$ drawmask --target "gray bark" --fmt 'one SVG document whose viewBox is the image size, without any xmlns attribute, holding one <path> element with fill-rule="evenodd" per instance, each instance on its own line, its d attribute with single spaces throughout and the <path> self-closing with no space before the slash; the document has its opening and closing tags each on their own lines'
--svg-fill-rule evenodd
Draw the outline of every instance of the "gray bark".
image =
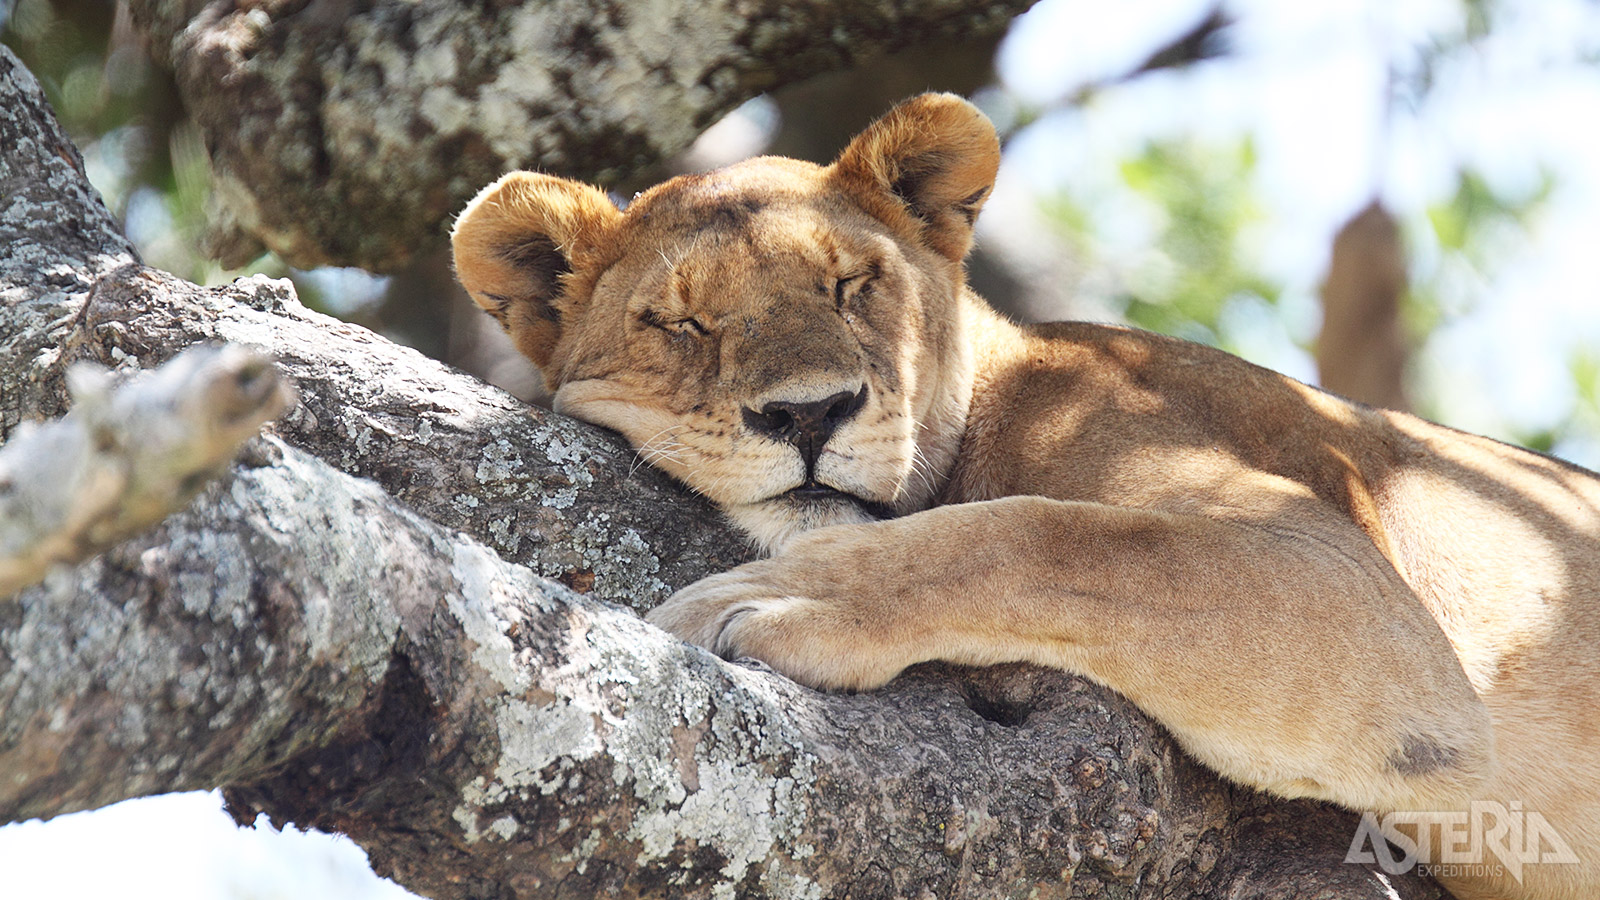
<svg viewBox="0 0 1600 900">
<path fill-rule="evenodd" d="M 186 510 L 86 563 L 56 572 L 0 609 L 0 822 L 62 813 L 155 792 L 221 786 L 242 821 L 256 813 L 349 834 L 368 850 L 376 870 L 429 897 L 1196 897 L 1435 898 L 1434 886 L 1341 863 L 1355 828 L 1351 814 L 1314 804 L 1278 802 L 1224 783 L 1184 758 L 1167 735 L 1116 694 L 1062 673 L 1018 666 L 976 670 L 924 665 L 873 694 L 819 695 L 754 664 L 728 664 L 672 639 L 605 597 L 646 605 L 695 577 L 743 558 L 742 544 L 706 509 L 647 470 L 612 436 L 541 412 L 361 330 L 304 311 L 285 284 L 256 278 L 208 291 L 138 266 L 82 180 L 80 159 L 53 122 L 31 77 L 0 47 L 0 415 L 5 423 L 61 411 L 63 366 L 76 358 L 146 367 L 198 339 L 235 341 L 276 356 L 299 383 L 299 402 Z"/>
<path fill-rule="evenodd" d="M 227 266 L 243 265 L 266 247 L 300 268 L 334 263 L 394 272 L 418 249 L 442 240 L 449 220 L 480 187 L 512 168 L 533 168 L 609 184 L 679 151 L 724 113 L 760 92 L 811 74 L 843 67 L 856 58 L 940 37 L 967 37 L 996 31 L 1033 0 L 711 0 L 519 0 L 485 4 L 446 0 L 282 0 L 245 4 L 224 0 L 133 0 L 133 12 L 158 56 L 173 68 L 186 105 L 206 137 L 218 190 L 209 247 Z"/>
</svg>

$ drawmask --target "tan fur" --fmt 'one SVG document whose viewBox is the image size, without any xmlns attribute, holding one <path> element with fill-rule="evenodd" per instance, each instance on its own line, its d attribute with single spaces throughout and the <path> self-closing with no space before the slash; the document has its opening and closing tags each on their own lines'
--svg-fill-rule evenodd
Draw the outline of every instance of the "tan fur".
<svg viewBox="0 0 1600 900">
<path fill-rule="evenodd" d="M 1582 862 L 1526 864 L 1518 879 L 1481 872 L 1443 880 L 1458 897 L 1588 898 L 1600 893 L 1600 478 L 1574 467 L 1402 415 L 1360 407 L 1211 349 L 1133 330 L 1077 323 L 1021 328 L 999 319 L 965 285 L 961 262 L 999 158 L 993 129 L 959 98 L 929 94 L 902 104 L 856 139 L 832 167 L 767 157 L 657 186 L 619 213 L 594 189 L 532 173 L 509 174 L 472 201 L 453 234 L 459 278 L 544 371 L 561 410 L 623 432 L 646 459 L 715 501 L 774 556 L 695 583 L 654 612 L 650 620 L 728 657 L 757 656 L 800 681 L 823 688 L 872 689 L 919 660 L 1029 661 L 1079 672 L 1120 691 L 1166 725 L 1191 754 L 1227 777 L 1285 796 L 1322 798 L 1360 810 L 1466 810 L 1479 799 L 1542 814 Z"/>
</svg>

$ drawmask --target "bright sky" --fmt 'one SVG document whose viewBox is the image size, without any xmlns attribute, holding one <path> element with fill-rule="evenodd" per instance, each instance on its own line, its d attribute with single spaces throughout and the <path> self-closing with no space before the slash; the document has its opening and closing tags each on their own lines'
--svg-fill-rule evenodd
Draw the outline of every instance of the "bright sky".
<svg viewBox="0 0 1600 900">
<path fill-rule="evenodd" d="M 1187 72 L 1152 76 L 1105 91 L 1085 107 L 1052 114 L 1019 135 L 1009 148 L 1001 183 L 982 223 L 987 232 L 1040 236 L 1033 210 L 1041 189 L 1069 185 L 1103 200 L 1108 233 L 1133 253 L 1151 232 L 1147 211 L 1114 188 L 1115 164 L 1149 137 L 1197 134 L 1228 138 L 1247 130 L 1256 137 L 1259 189 L 1270 219 L 1255 236 L 1259 263 L 1289 287 L 1283 317 L 1263 317 L 1247 345 L 1251 357 L 1306 380 L 1314 378 L 1309 361 L 1290 341 L 1314 336 L 1318 318 L 1314 299 L 1334 230 L 1378 190 L 1400 219 L 1415 224 L 1426 207 L 1448 198 L 1461 165 L 1477 167 L 1498 189 L 1535 184 L 1542 166 L 1556 175 L 1557 188 L 1526 240 L 1517 240 L 1490 282 L 1459 277 L 1459 312 L 1424 348 L 1423 373 L 1456 426 L 1489 433 L 1545 427 L 1573 410 L 1573 384 L 1565 366 L 1573 345 L 1600 348 L 1600 283 L 1595 262 L 1600 242 L 1600 63 L 1600 10 L 1585 0 L 1507 0 L 1496 5 L 1498 20 L 1491 38 L 1442 72 L 1422 109 L 1384 125 L 1386 59 L 1406 63 L 1433 35 L 1461 29 L 1462 7 L 1446 0 L 1236 0 L 1233 55 Z M 212 794 L 188 794 L 134 801 L 94 813 L 0 828 L 0 866 L 7 898 L 158 900 L 363 900 L 406 896 L 367 873 L 361 852 L 343 839 L 233 828 Z M 1198 0 L 1147 0 L 1129 5 L 1087 0 L 1045 0 L 1017 24 L 999 62 L 1007 88 L 1031 103 L 1046 103 L 1123 71 L 1152 47 L 1183 32 L 1208 10 Z M 1600 437 L 1557 449 L 1590 467 L 1600 464 Z M 1438 264 L 1437 249 L 1415 228 L 1409 230 L 1419 269 Z"/>
<path fill-rule="evenodd" d="M 0 895 L 7 900 L 339 900 L 401 900 L 414 896 L 370 872 L 364 852 L 346 838 L 289 829 L 279 833 L 263 821 L 257 829 L 240 829 L 222 812 L 218 794 L 198 792 L 158 796 L 125 802 L 90 813 L 66 815 L 44 824 L 36 820 L 0 828 Z"/>
</svg>

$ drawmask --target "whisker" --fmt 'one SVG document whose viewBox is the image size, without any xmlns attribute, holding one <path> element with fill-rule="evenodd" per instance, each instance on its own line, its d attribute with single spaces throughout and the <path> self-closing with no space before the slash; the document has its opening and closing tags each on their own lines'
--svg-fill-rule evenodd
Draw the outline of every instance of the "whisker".
<svg viewBox="0 0 1600 900">
<path fill-rule="evenodd" d="M 690 487 L 697 493 L 715 501 L 714 493 L 734 477 L 734 473 L 725 473 L 714 477 L 709 483 L 702 487 Z"/>
<path fill-rule="evenodd" d="M 911 473 L 917 477 L 930 498 L 936 494 L 936 474 L 932 463 L 926 457 L 918 446 L 913 443 L 911 459 Z"/>
<path fill-rule="evenodd" d="M 675 438 L 669 437 L 673 433 L 691 427 L 687 422 L 662 429 L 640 444 L 636 450 L 626 478 L 631 479 L 641 464 L 647 463 L 659 459 L 666 459 L 676 462 L 682 462 L 681 455 L 684 451 L 692 449 Z M 660 440 L 665 446 L 653 446 Z"/>
</svg>

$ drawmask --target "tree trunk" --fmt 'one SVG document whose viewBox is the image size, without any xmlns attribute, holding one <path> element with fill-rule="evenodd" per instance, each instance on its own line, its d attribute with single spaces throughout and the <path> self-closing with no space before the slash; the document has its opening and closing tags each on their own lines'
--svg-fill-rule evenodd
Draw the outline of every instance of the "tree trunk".
<svg viewBox="0 0 1600 900">
<path fill-rule="evenodd" d="M 1118 695 L 1066 674 L 1016 665 L 978 670 L 924 665 L 873 694 L 818 695 L 756 664 L 728 664 L 664 635 L 619 604 L 643 608 L 693 579 L 746 558 L 744 546 L 707 507 L 637 463 L 615 436 L 537 410 L 370 333 L 303 310 L 285 283 L 256 278 L 206 290 L 140 266 L 82 179 L 82 164 L 14 55 L 0 51 L 0 423 L 62 412 L 64 365 L 79 358 L 144 369 L 198 341 L 231 341 L 274 356 L 299 385 L 298 403 L 190 506 L 146 533 L 0 602 L 0 823 L 52 815 L 158 792 L 221 786 L 241 821 L 255 813 L 351 835 L 381 873 L 430 898 L 663 897 L 1439 897 L 1430 883 L 1341 862 L 1356 830 L 1353 815 L 1317 804 L 1278 802 L 1223 782 L 1184 758 L 1167 735 Z"/>
</svg>

